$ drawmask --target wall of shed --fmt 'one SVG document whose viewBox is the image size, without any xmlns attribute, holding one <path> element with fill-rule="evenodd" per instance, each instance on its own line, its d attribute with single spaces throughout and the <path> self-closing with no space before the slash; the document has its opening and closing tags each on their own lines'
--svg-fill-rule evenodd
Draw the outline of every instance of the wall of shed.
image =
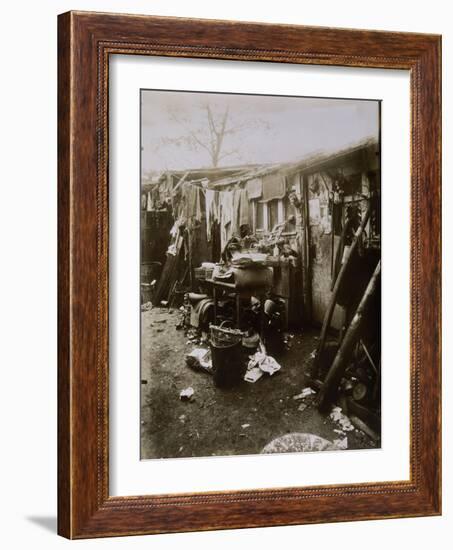
<svg viewBox="0 0 453 550">
<path fill-rule="evenodd" d="M 329 211 L 329 191 L 332 187 L 332 181 L 328 174 L 319 172 L 307 176 L 309 216 L 310 250 L 312 306 L 312 321 L 317 324 L 322 324 L 324 316 L 330 302 L 332 277 L 331 268 L 332 255 L 339 243 L 339 239 L 334 237 L 332 244 L 332 231 L 331 215 Z M 336 305 L 332 320 L 332 327 L 340 329 L 344 320 L 344 309 Z"/>
<path fill-rule="evenodd" d="M 329 192 L 332 188 L 332 181 L 331 174 L 339 169 L 347 177 L 357 177 L 361 184 L 361 192 L 368 193 L 368 171 L 379 170 L 379 159 L 376 148 L 369 148 L 358 152 L 351 157 L 328 166 L 325 170 L 321 170 L 307 174 L 305 179 L 308 190 L 308 194 L 310 237 L 310 259 L 312 302 L 312 321 L 316 324 L 322 324 L 327 309 L 332 295 L 331 289 L 332 279 L 331 263 L 340 241 L 339 237 L 334 235 L 332 240 L 332 217 L 329 211 Z M 343 307 L 336 305 L 331 325 L 338 330 L 344 324 L 345 312 Z"/>
</svg>

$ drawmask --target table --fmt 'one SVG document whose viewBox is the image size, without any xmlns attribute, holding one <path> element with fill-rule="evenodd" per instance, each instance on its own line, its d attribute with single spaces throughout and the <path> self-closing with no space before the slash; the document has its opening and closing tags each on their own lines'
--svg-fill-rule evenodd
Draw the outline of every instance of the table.
<svg viewBox="0 0 453 550">
<path fill-rule="evenodd" d="M 236 313 L 236 324 L 237 328 L 241 328 L 241 298 L 256 296 L 261 298 L 260 314 L 261 318 L 261 327 L 262 325 L 264 306 L 264 300 L 262 299 L 270 289 L 266 287 L 253 288 L 245 290 L 243 289 L 238 289 L 234 283 L 229 283 L 211 279 L 206 279 L 204 282 L 211 288 L 214 304 L 214 324 L 217 324 L 217 316 L 219 292 L 226 291 L 235 295 Z"/>
</svg>

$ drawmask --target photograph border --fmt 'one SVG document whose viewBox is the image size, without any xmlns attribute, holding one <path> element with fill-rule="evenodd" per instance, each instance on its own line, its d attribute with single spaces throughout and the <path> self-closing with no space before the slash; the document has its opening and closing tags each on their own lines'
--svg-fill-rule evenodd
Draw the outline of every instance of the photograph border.
<svg viewBox="0 0 453 550">
<path fill-rule="evenodd" d="M 439 515 L 441 511 L 441 200 L 441 36 L 435 35 L 131 15 L 71 12 L 58 16 L 58 509 L 58 533 L 68 538 L 81 538 L 388 518 Z M 410 363 L 411 411 L 410 480 L 323 486 L 124 497 L 109 496 L 109 289 L 108 121 L 109 56 L 118 54 L 199 58 L 409 70 L 410 74 L 411 118 L 411 170 Z"/>
</svg>

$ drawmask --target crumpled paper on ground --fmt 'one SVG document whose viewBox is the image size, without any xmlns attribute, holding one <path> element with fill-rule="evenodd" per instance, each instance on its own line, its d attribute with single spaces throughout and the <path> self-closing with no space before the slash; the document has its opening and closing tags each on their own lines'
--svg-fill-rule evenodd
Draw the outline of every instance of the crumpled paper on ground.
<svg viewBox="0 0 453 550">
<path fill-rule="evenodd" d="M 194 394 L 194 390 L 192 387 L 188 387 L 180 391 L 180 394 L 179 395 L 181 400 L 185 401 L 189 401 L 192 400 Z"/>
<path fill-rule="evenodd" d="M 334 407 L 330 413 L 329 418 L 333 421 L 338 423 L 343 431 L 351 431 L 355 429 L 348 417 L 342 413 L 342 409 L 339 407 Z"/>
<path fill-rule="evenodd" d="M 305 398 L 316 393 L 311 387 L 305 387 L 300 394 L 293 396 L 293 399 L 296 400 L 304 399 Z"/>
<path fill-rule="evenodd" d="M 266 373 L 272 376 L 273 374 L 281 369 L 281 365 L 272 357 L 258 350 L 253 356 L 251 356 L 248 364 L 247 371 L 244 377 L 244 380 L 253 383 L 257 381 L 264 373 Z"/>
</svg>

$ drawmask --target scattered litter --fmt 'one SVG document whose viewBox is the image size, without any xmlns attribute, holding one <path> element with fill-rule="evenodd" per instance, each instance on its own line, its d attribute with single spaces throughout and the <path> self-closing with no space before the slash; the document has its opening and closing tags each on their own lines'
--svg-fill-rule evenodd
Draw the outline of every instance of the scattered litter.
<svg viewBox="0 0 453 550">
<path fill-rule="evenodd" d="M 345 434 L 345 432 L 343 430 L 335 429 L 333 431 L 338 434 L 342 436 L 346 435 Z"/>
<path fill-rule="evenodd" d="M 298 410 L 302 412 L 308 407 L 308 404 L 307 403 L 303 403 L 299 405 Z"/>
<path fill-rule="evenodd" d="M 304 399 L 305 398 L 316 393 L 311 387 L 305 387 L 300 394 L 294 396 L 293 399 L 296 400 Z"/>
<path fill-rule="evenodd" d="M 263 372 L 267 373 L 272 376 L 273 374 L 281 369 L 281 367 L 279 364 L 273 357 L 269 356 L 265 356 L 258 366 Z"/>
<path fill-rule="evenodd" d="M 159 319 L 154 321 L 156 323 L 166 323 L 167 321 L 167 319 Z"/>
<path fill-rule="evenodd" d="M 294 337 L 294 334 L 289 333 L 285 333 L 284 336 L 283 340 L 285 345 L 287 349 L 291 349 L 292 345 L 292 342 L 291 342 Z"/>
<path fill-rule="evenodd" d="M 182 446 L 180 446 L 179 451 L 179 452 L 183 452 L 182 451 L 184 447 Z"/>
<path fill-rule="evenodd" d="M 250 427 L 250 424 L 248 423 L 244 424 L 242 424 L 241 427 L 242 429 L 246 429 L 246 428 Z"/>
<path fill-rule="evenodd" d="M 211 356 L 209 349 L 201 348 L 194 348 L 190 353 L 186 355 L 186 365 L 190 368 L 202 370 L 211 374 L 212 374 L 213 370 Z"/>
<path fill-rule="evenodd" d="M 179 419 L 182 423 L 186 423 L 185 422 L 186 415 L 185 414 L 181 414 L 179 417 Z"/>
<path fill-rule="evenodd" d="M 317 358 L 316 357 L 316 350 L 313 350 L 311 354 L 310 353 L 310 358 L 313 359 Z"/>
<path fill-rule="evenodd" d="M 179 395 L 180 395 L 180 399 L 183 401 L 191 401 L 193 397 L 194 393 L 194 389 L 191 387 L 189 387 L 182 390 L 181 391 Z"/>
<path fill-rule="evenodd" d="M 355 429 L 353 425 L 347 416 L 342 413 L 342 409 L 339 407 L 334 407 L 330 413 L 329 418 L 333 421 L 339 423 L 343 431 L 351 431 Z"/>
<path fill-rule="evenodd" d="M 257 351 L 254 355 L 251 356 L 248 364 L 247 371 L 244 377 L 244 380 L 253 383 L 260 379 L 264 372 L 272 376 L 273 374 L 281 369 L 281 367 L 274 358 L 266 354 L 261 351 Z"/>
<path fill-rule="evenodd" d="M 152 307 L 152 302 L 147 302 L 141 305 L 141 311 L 147 311 L 151 310 L 153 306 Z"/>
<path fill-rule="evenodd" d="M 254 383 L 262 377 L 264 373 L 263 372 L 259 367 L 255 366 L 256 367 L 248 368 L 246 373 L 244 377 L 244 380 L 251 383 Z"/>
<path fill-rule="evenodd" d="M 187 358 L 192 358 L 198 360 L 196 361 L 201 361 L 210 353 L 209 349 L 203 348 L 194 348 L 187 356 Z"/>
<path fill-rule="evenodd" d="M 168 301 L 163 300 L 163 301 L 160 302 L 160 305 L 163 307 L 167 307 L 168 305 Z"/>
</svg>

